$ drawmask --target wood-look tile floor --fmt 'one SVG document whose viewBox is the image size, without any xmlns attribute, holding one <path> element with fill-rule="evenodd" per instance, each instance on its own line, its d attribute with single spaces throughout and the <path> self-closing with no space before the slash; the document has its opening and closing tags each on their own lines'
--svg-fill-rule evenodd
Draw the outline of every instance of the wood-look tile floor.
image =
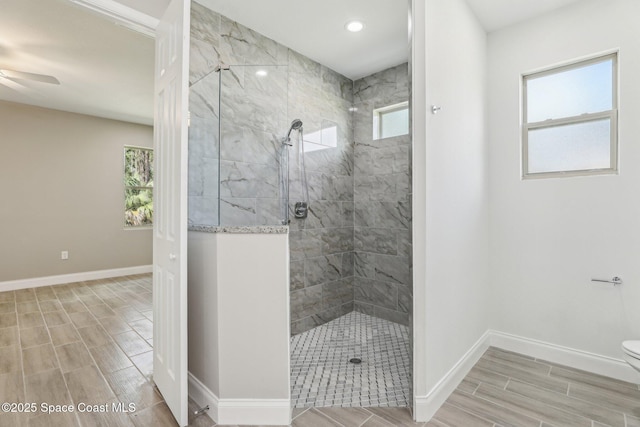
<svg viewBox="0 0 640 427">
<path fill-rule="evenodd" d="M 140 275 L 0 293 L 0 402 L 45 402 L 52 405 L 85 404 L 135 403 L 136 411 L 132 413 L 36 413 L 30 414 L 0 413 L 0 426 L 23 427 L 136 427 L 177 426 L 161 396 L 152 384 L 152 304 L 150 275 Z M 373 427 L 396 426 L 452 427 L 499 426 L 529 426 L 640 427 L 640 390 L 638 386 L 490 347 L 429 423 L 414 423 L 408 408 L 324 408 L 294 409 L 292 423 L 293 427 Z M 211 427 L 217 425 L 207 416 L 190 417 L 190 426 Z M 190 401 L 190 415 L 196 408 Z"/>
<path fill-rule="evenodd" d="M 35 288 L 0 293 L 0 402 L 26 403 L 35 401 L 37 412 L 28 414 L 0 412 L 0 426 L 23 427 L 47 426 L 56 427 L 129 427 L 175 425 L 162 398 L 150 380 L 152 372 L 152 288 L 151 274 Z M 87 405 L 110 405 L 118 402 L 135 404 L 136 411 L 128 414 L 115 412 L 96 413 L 62 412 L 48 414 L 41 411 L 41 403 L 52 405 L 77 405 L 81 402 Z M 196 426 L 213 425 L 208 417 L 200 417 Z"/>
<path fill-rule="evenodd" d="M 589 427 L 640 427 L 640 390 L 638 385 L 593 374 L 568 367 L 490 347 L 427 425 L 431 427 L 483 426 L 564 427 L 574 426 Z"/>
</svg>

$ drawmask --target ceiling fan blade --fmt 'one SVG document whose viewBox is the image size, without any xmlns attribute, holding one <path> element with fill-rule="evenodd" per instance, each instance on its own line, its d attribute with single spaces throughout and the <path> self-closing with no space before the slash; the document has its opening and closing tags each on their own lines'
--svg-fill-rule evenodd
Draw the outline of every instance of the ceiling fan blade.
<svg viewBox="0 0 640 427">
<path fill-rule="evenodd" d="M 17 71 L 4 69 L 0 69 L 0 76 L 12 79 L 19 79 L 36 81 L 46 83 L 55 84 L 59 85 L 60 83 L 57 78 L 53 77 L 54 76 L 33 73 Z"/>
<path fill-rule="evenodd" d="M 0 78 L 0 92 L 5 88 L 13 92 L 32 98 L 37 97 L 37 93 L 32 89 L 13 80 L 9 78 Z"/>
</svg>

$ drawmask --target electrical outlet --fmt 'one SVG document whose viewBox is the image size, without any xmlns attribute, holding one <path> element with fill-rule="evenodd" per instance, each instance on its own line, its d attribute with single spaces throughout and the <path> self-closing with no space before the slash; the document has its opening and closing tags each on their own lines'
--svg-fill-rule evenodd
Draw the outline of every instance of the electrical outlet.
<svg viewBox="0 0 640 427">
<path fill-rule="evenodd" d="M 62 251 L 61 254 L 61 259 L 64 260 L 68 260 L 69 256 L 69 255 L 68 251 Z"/>
</svg>

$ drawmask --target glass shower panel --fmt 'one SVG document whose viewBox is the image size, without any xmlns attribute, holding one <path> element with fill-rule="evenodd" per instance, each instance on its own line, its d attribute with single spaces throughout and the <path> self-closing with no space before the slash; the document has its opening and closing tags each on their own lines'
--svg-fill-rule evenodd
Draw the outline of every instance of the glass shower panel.
<svg viewBox="0 0 640 427">
<path fill-rule="evenodd" d="M 194 77 L 194 81 L 190 84 L 189 101 L 189 164 L 188 197 L 189 203 L 188 216 L 190 225 L 215 226 L 220 225 L 219 216 L 219 167 L 220 151 L 219 136 L 220 114 L 220 72 L 212 71 L 202 77 Z"/>
<path fill-rule="evenodd" d="M 284 134 L 288 128 L 287 115 L 287 92 L 288 70 L 287 66 L 255 66 L 232 66 L 221 72 L 220 112 L 220 225 L 226 226 L 263 225 L 278 225 L 282 223 L 279 160 Z"/>
</svg>

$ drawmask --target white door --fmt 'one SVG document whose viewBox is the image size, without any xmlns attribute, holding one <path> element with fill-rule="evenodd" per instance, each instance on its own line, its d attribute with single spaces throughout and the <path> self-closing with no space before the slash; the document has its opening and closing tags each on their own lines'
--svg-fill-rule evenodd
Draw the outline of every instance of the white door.
<svg viewBox="0 0 640 427">
<path fill-rule="evenodd" d="M 160 22 L 156 32 L 154 145 L 155 165 L 153 259 L 153 379 L 179 425 L 184 426 L 188 425 L 187 348 L 187 155 L 188 134 L 187 119 L 188 97 L 189 10 L 190 0 L 172 0 Z"/>
</svg>

